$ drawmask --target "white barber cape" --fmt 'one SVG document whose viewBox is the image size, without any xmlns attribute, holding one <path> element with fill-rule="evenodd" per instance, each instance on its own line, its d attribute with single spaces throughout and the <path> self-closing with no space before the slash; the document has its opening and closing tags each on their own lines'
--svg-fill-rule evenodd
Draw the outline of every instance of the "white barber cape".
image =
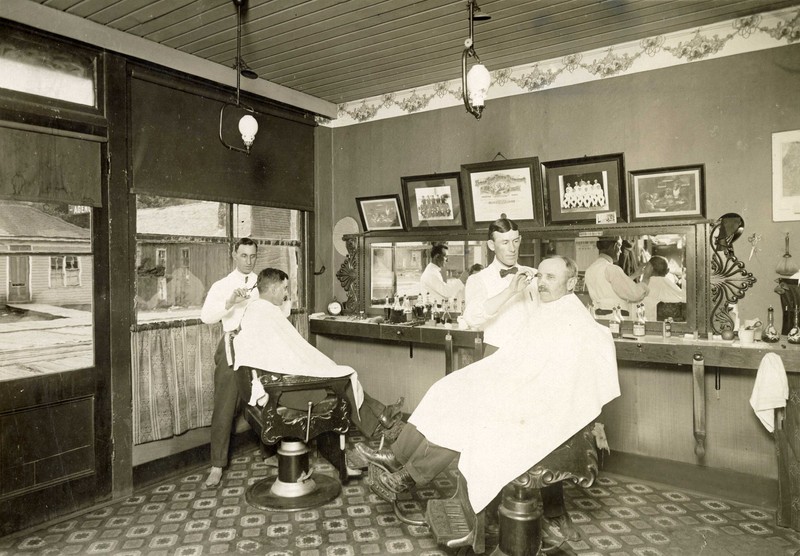
<svg viewBox="0 0 800 556">
<path fill-rule="evenodd" d="M 281 374 L 290 374 L 314 377 L 337 377 L 350 376 L 354 397 L 358 408 L 363 402 L 364 394 L 355 370 L 348 366 L 339 365 L 308 343 L 292 325 L 279 307 L 264 299 L 257 299 L 248 304 L 241 321 L 241 330 L 233 339 L 235 358 L 234 370 L 244 366 Z"/>
<path fill-rule="evenodd" d="M 551 303 L 542 303 L 515 339 L 493 354 L 437 381 L 428 391 L 409 419 L 432 443 L 460 452 L 459 469 L 467 481 L 470 503 L 476 512 L 482 510 L 505 485 L 533 466 L 599 415 L 601 406 L 620 395 L 614 342 L 608 329 L 598 324 L 575 295 L 569 294 Z"/>
</svg>

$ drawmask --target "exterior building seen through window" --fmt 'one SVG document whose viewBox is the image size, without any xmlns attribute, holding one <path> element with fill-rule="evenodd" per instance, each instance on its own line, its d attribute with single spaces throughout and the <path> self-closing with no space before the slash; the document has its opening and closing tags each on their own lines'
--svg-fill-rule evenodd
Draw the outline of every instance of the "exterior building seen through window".
<svg viewBox="0 0 800 556">
<path fill-rule="evenodd" d="M 91 367 L 94 363 L 93 339 L 93 256 L 90 207 L 59 204 L 0 200 L 0 338 L 0 380 L 10 380 L 38 374 L 65 371 Z"/>
</svg>

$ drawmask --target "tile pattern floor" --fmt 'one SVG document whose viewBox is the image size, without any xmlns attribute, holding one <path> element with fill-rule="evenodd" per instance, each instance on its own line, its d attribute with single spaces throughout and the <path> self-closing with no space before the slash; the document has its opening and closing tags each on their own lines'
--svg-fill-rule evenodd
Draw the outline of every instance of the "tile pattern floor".
<svg viewBox="0 0 800 556">
<path fill-rule="evenodd" d="M 265 512 L 248 506 L 244 493 L 251 483 L 277 471 L 262 460 L 256 451 L 234 457 L 219 489 L 204 489 L 205 469 L 200 469 L 146 488 L 127 499 L 42 528 L 0 539 L 0 556 L 111 554 L 117 556 L 182 556 L 214 554 L 255 554 L 269 556 L 345 556 L 398 554 L 442 556 L 455 553 L 436 546 L 426 527 L 409 526 L 400 522 L 389 505 L 372 494 L 362 478 L 349 483 L 334 501 L 317 509 L 295 512 Z M 566 487 L 567 506 L 582 537 L 580 541 L 565 543 L 556 554 L 654 556 L 680 554 L 701 555 L 792 555 L 800 549 L 800 533 L 774 526 L 774 512 L 603 473 L 590 489 Z M 457 471 L 454 466 L 427 487 L 418 489 L 400 503 L 405 512 L 421 515 L 428 499 L 450 495 L 455 488 Z M 314 459 L 315 472 L 333 474 L 333 468 L 324 460 Z"/>
</svg>

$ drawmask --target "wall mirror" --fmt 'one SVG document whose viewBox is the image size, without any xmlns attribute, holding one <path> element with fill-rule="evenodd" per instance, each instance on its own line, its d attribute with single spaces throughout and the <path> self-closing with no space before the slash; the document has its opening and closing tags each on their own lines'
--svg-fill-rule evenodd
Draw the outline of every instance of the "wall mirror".
<svg viewBox="0 0 800 556">
<path fill-rule="evenodd" d="M 594 304 L 583 279 L 586 269 L 599 256 L 596 244 L 599 237 L 621 237 L 624 241 L 624 259 L 618 263 L 633 279 L 641 279 L 646 264 L 655 257 L 663 259 L 668 272 L 662 279 L 672 281 L 682 296 L 681 301 L 664 302 L 659 309 L 658 300 L 646 299 L 647 334 L 661 334 L 663 319 L 668 316 L 673 319 L 673 331 L 682 333 L 698 331 L 705 334 L 705 301 L 708 277 L 706 265 L 707 225 L 694 223 L 644 226 L 621 225 L 603 227 L 572 227 L 555 230 L 522 230 L 523 241 L 519 260 L 520 264 L 536 267 L 548 254 L 562 254 L 572 257 L 578 263 L 580 279 L 576 293 L 587 306 Z M 357 297 L 363 301 L 362 309 L 369 314 L 381 314 L 387 299 L 395 295 L 415 297 L 420 294 L 420 275 L 430 260 L 430 249 L 434 242 L 447 243 L 448 259 L 445 267 L 448 280 L 459 280 L 473 264 L 489 264 L 494 257 L 481 236 L 444 234 L 435 238 L 405 234 L 394 236 L 359 236 L 360 272 Z M 596 315 L 599 321 L 608 320 L 608 315 Z M 453 302 L 458 312 L 462 297 Z M 625 318 L 630 329 L 632 315 Z"/>
</svg>

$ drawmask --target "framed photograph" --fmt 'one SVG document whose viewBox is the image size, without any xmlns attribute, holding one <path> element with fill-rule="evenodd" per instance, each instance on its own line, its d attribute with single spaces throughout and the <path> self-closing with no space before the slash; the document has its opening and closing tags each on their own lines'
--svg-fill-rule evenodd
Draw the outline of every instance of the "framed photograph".
<svg viewBox="0 0 800 556">
<path fill-rule="evenodd" d="M 705 197 L 704 164 L 687 166 L 632 171 L 629 178 L 630 198 L 632 221 L 679 219 L 705 219 Z"/>
<path fill-rule="evenodd" d="M 357 204 L 363 227 L 364 232 L 388 230 L 405 230 L 399 195 L 397 194 L 356 198 Z"/>
<path fill-rule="evenodd" d="M 460 187 L 460 173 L 455 173 L 402 177 L 401 181 L 404 200 L 405 216 L 411 230 L 432 228 L 441 229 L 458 229 L 464 226 L 462 197 Z"/>
<path fill-rule="evenodd" d="M 471 227 L 479 227 L 483 224 L 493 222 L 503 215 L 519 224 L 525 224 L 537 226 L 542 224 L 541 209 L 539 162 L 537 156 L 464 165 L 461 166 L 461 180 L 467 189 L 467 193 L 469 223 Z"/>
<path fill-rule="evenodd" d="M 624 158 L 622 153 L 545 162 L 542 164 L 543 180 L 543 193 L 546 224 L 563 224 L 596 223 L 598 216 L 611 215 L 611 219 L 606 218 L 605 222 L 627 221 L 627 200 L 625 190 Z"/>
<path fill-rule="evenodd" d="M 800 220 L 800 130 L 772 133 L 772 161 L 773 221 L 793 221 Z"/>
</svg>

